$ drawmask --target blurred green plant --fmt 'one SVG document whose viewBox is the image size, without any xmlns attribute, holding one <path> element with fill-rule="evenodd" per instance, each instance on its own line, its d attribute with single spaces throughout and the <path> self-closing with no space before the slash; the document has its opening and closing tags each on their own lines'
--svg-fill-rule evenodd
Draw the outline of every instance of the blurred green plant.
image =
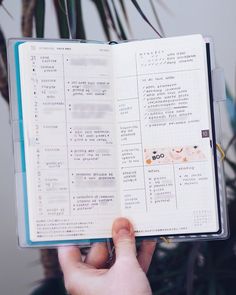
<svg viewBox="0 0 236 295">
<path fill-rule="evenodd" d="M 159 295 L 163 294 L 168 295 L 231 295 L 236 293 L 236 231 L 236 203 L 235 199 L 236 185 L 236 161 L 228 156 L 228 151 L 232 149 L 234 155 L 236 150 L 236 135 L 234 135 L 226 150 L 226 163 L 232 170 L 231 177 L 227 176 L 226 182 L 232 196 L 229 208 L 229 221 L 231 232 L 231 238 L 225 241 L 209 242 L 182 243 L 170 245 L 159 244 L 157 248 L 148 274 L 154 294 Z M 158 15 L 157 4 L 168 10 L 163 0 L 146 0 L 150 5 L 155 17 L 157 29 L 153 26 L 136 0 L 89 0 L 96 8 L 106 39 L 111 40 L 112 36 L 120 40 L 125 40 L 132 36 L 131 23 L 126 6 L 128 1 L 132 3 L 143 20 L 154 30 L 158 37 L 164 36 L 164 32 Z M 54 6 L 56 14 L 59 34 L 60 38 L 86 39 L 86 30 L 83 17 L 83 6 L 81 0 L 51 0 Z M 32 294 L 37 295 L 65 295 L 65 291 L 56 251 L 51 249 L 41 250 L 41 262 L 44 268 L 45 278 L 40 285 Z M 22 0 L 22 20 L 21 24 L 22 36 L 44 38 L 46 4 L 45 0 Z M 6 41 L 0 24 L 0 92 L 5 101 L 9 102 L 7 75 Z M 235 101 L 229 93 L 227 93 L 227 103 L 230 120 L 234 134 L 236 133 L 236 113 Z M 6 7 L 7 0 L 0 0 L 0 7 L 11 17 Z"/>
</svg>

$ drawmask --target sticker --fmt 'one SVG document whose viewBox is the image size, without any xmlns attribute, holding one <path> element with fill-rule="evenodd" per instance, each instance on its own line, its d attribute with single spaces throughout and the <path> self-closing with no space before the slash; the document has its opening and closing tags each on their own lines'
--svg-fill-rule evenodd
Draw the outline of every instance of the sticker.
<svg viewBox="0 0 236 295">
<path fill-rule="evenodd" d="M 144 160 L 146 165 L 163 164 L 180 163 L 198 161 L 205 160 L 206 158 L 199 146 L 196 145 L 194 146 L 175 147 L 171 148 L 151 148 L 144 149 Z"/>
</svg>

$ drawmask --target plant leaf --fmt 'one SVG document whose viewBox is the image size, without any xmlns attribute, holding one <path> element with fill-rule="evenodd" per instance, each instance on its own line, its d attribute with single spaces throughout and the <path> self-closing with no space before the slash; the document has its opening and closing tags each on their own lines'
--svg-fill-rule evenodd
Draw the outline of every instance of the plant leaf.
<svg viewBox="0 0 236 295">
<path fill-rule="evenodd" d="M 69 30 L 68 21 L 66 12 L 66 8 L 65 1 L 63 0 L 54 0 L 54 5 L 56 12 L 58 25 L 60 37 L 63 38 L 68 38 L 70 37 Z"/>
<path fill-rule="evenodd" d="M 76 3 L 80 0 L 66 0 L 66 3 L 67 7 L 66 12 L 68 15 L 69 28 L 70 28 L 71 37 L 74 39 L 76 38 Z"/>
<path fill-rule="evenodd" d="M 4 35 L 1 29 L 0 27 L 0 92 L 7 103 L 8 101 L 9 103 L 8 81 L 7 78 L 7 60 L 6 47 L 6 43 Z"/>
<path fill-rule="evenodd" d="M 150 4 L 154 15 L 158 26 L 160 30 L 161 35 L 164 36 L 165 36 L 164 30 L 159 17 L 156 10 L 155 6 L 153 2 L 153 0 L 150 0 Z"/>
<path fill-rule="evenodd" d="M 229 165 L 235 173 L 236 171 L 236 163 L 227 158 L 224 159 L 227 164 L 229 164 Z"/>
<path fill-rule="evenodd" d="M 228 113 L 228 115 L 230 119 L 231 126 L 235 134 L 236 130 L 236 103 L 234 98 L 228 86 L 226 84 L 226 105 Z"/>
<path fill-rule="evenodd" d="M 107 17 L 109 17 L 111 25 L 118 38 L 121 39 L 121 37 L 118 30 L 116 23 L 114 20 L 114 18 L 109 5 L 107 0 L 104 0 L 105 7 L 108 15 Z"/>
<path fill-rule="evenodd" d="M 57 278 L 61 277 L 62 274 L 60 269 L 58 257 L 58 253 L 57 253 L 56 249 L 41 249 L 40 252 L 40 260 L 42 265 L 45 272 L 45 278 L 48 279 L 53 278 Z"/>
<path fill-rule="evenodd" d="M 13 19 L 13 16 L 12 15 L 2 2 L 4 1 L 0 1 L 0 4 L 5 12 L 6 12 L 11 19 Z"/>
<path fill-rule="evenodd" d="M 115 14 L 118 25 L 120 31 L 120 35 L 123 40 L 127 40 L 127 36 L 126 35 L 121 21 L 115 5 L 114 0 L 111 0 L 112 4 Z"/>
<path fill-rule="evenodd" d="M 5 67 L 6 69 L 7 67 L 7 57 L 6 42 L 5 37 L 0 27 L 0 54 Z"/>
<path fill-rule="evenodd" d="M 103 29 L 106 36 L 107 40 L 109 40 L 111 39 L 110 34 L 109 27 L 109 23 L 108 23 L 106 14 L 104 5 L 102 0 L 92 0 L 96 7 L 98 11 L 99 16 L 102 23 Z"/>
<path fill-rule="evenodd" d="M 225 149 L 225 154 L 227 157 L 227 153 L 230 147 L 233 146 L 233 145 L 236 141 L 236 134 L 234 134 L 231 138 Z"/>
<path fill-rule="evenodd" d="M 159 37 L 163 37 L 161 35 L 150 22 L 140 7 L 136 0 L 131 0 L 133 4 L 141 16 L 150 27 L 156 32 Z"/>
<path fill-rule="evenodd" d="M 165 11 L 166 12 L 171 16 L 174 17 L 174 13 L 173 12 L 167 5 L 165 0 L 157 0 L 157 2 L 158 2 L 161 7 L 162 5 L 162 7 Z"/>
<path fill-rule="evenodd" d="M 200 242 L 194 242 L 193 245 L 188 257 L 187 264 L 187 269 L 186 288 L 186 293 L 187 295 L 191 295 L 193 292 L 194 274 L 195 265 L 199 251 L 201 245 Z"/>
<path fill-rule="evenodd" d="M 33 25 L 33 20 L 35 9 L 36 4 L 36 0 L 23 0 L 22 3 L 22 16 L 21 23 L 22 33 L 24 37 L 32 37 Z"/>
<path fill-rule="evenodd" d="M 86 35 L 84 26 L 82 10 L 81 0 L 76 0 L 75 3 L 76 9 L 75 7 L 76 15 L 76 38 L 79 39 L 86 39 Z"/>
<path fill-rule="evenodd" d="M 125 18 L 130 34 L 131 32 L 131 28 L 128 16 L 125 5 L 124 0 L 120 0 L 120 4 Z"/>
<path fill-rule="evenodd" d="M 212 276 L 209 283 L 208 288 L 208 294 L 211 295 L 215 295 L 217 294 L 216 289 L 217 291 L 217 286 L 216 281 L 214 276 L 212 274 Z"/>
<path fill-rule="evenodd" d="M 35 21 L 36 37 L 41 38 L 45 37 L 44 36 L 45 18 L 45 0 L 36 0 L 35 12 L 34 17 L 35 15 Z"/>
</svg>

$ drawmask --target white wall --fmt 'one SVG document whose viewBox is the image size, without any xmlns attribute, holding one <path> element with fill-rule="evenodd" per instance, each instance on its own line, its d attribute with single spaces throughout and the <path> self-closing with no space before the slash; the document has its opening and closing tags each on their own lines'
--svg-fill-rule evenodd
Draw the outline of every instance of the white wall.
<svg viewBox="0 0 236 295">
<path fill-rule="evenodd" d="M 17 247 L 14 190 L 14 180 L 11 135 L 7 105 L 0 98 L 0 200 L 0 244 L 0 293 L 6 295 L 24 295 L 29 293 L 35 282 L 42 278 L 42 271 L 40 266 L 37 262 L 39 257 L 37 250 L 21 250 Z M 218 64 L 224 68 L 226 79 L 233 93 L 235 77 L 234 77 L 236 58 L 236 36 L 235 32 L 236 24 L 236 0 L 161 0 L 173 12 L 169 13 L 156 1 L 159 14 L 161 19 L 167 36 L 199 33 L 212 36 L 215 41 L 216 56 Z M 20 25 L 21 1 L 8 0 L 3 2 L 13 16 L 13 21 L 0 7 L 0 24 L 3 28 L 7 37 L 14 37 L 21 36 L 20 31 Z M 94 6 L 90 0 L 83 0 L 84 12 L 87 28 L 87 37 L 90 39 L 104 39 L 104 35 L 100 26 L 100 22 L 97 16 Z M 151 29 L 144 23 L 130 2 L 126 0 L 132 26 L 133 38 L 152 38 L 156 36 Z M 47 37 L 57 37 L 55 17 L 52 8 L 52 1 L 48 0 L 47 5 L 48 10 L 46 23 Z M 149 5 L 149 0 L 139 0 L 140 4 L 154 25 L 155 20 Z M 226 115 L 224 120 L 225 140 L 229 137 L 230 131 Z"/>
<path fill-rule="evenodd" d="M 34 282 L 42 277 L 42 271 L 39 262 L 38 250 L 20 250 L 17 245 L 16 226 L 16 215 L 14 193 L 14 176 L 12 150 L 11 134 L 11 130 L 9 122 L 9 113 L 8 107 L 4 101 L 0 97 L 0 181 L 0 233 L 0 294 L 12 295 L 19 294 L 19 295 L 28 294 L 32 288 Z M 0 9 L 0 26 L 6 30 L 4 30 L 7 37 L 20 35 L 20 21 L 19 17 L 20 11 L 20 1 L 4 1 L 5 6 L 9 9 L 15 20 L 10 19 L 2 9 Z"/>
</svg>

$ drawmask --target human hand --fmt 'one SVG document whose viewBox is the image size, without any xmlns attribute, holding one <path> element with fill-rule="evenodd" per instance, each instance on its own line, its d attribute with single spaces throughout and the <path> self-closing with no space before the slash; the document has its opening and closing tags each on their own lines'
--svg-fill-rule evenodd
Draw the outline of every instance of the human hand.
<svg viewBox="0 0 236 295">
<path fill-rule="evenodd" d="M 155 249 L 156 241 L 143 241 L 136 257 L 136 249 L 134 231 L 133 227 L 129 220 L 124 218 L 117 218 L 113 224 L 112 231 L 112 236 L 115 248 L 115 253 L 116 257 L 115 262 L 110 269 L 104 268 L 109 256 L 108 251 L 104 243 L 98 243 L 94 244 L 83 261 L 79 248 L 74 246 L 62 247 L 58 249 L 59 259 L 62 270 L 64 274 L 65 286 L 70 295 L 135 295 L 148 295 L 152 294 L 148 280 L 145 273 L 147 272 Z"/>
</svg>

